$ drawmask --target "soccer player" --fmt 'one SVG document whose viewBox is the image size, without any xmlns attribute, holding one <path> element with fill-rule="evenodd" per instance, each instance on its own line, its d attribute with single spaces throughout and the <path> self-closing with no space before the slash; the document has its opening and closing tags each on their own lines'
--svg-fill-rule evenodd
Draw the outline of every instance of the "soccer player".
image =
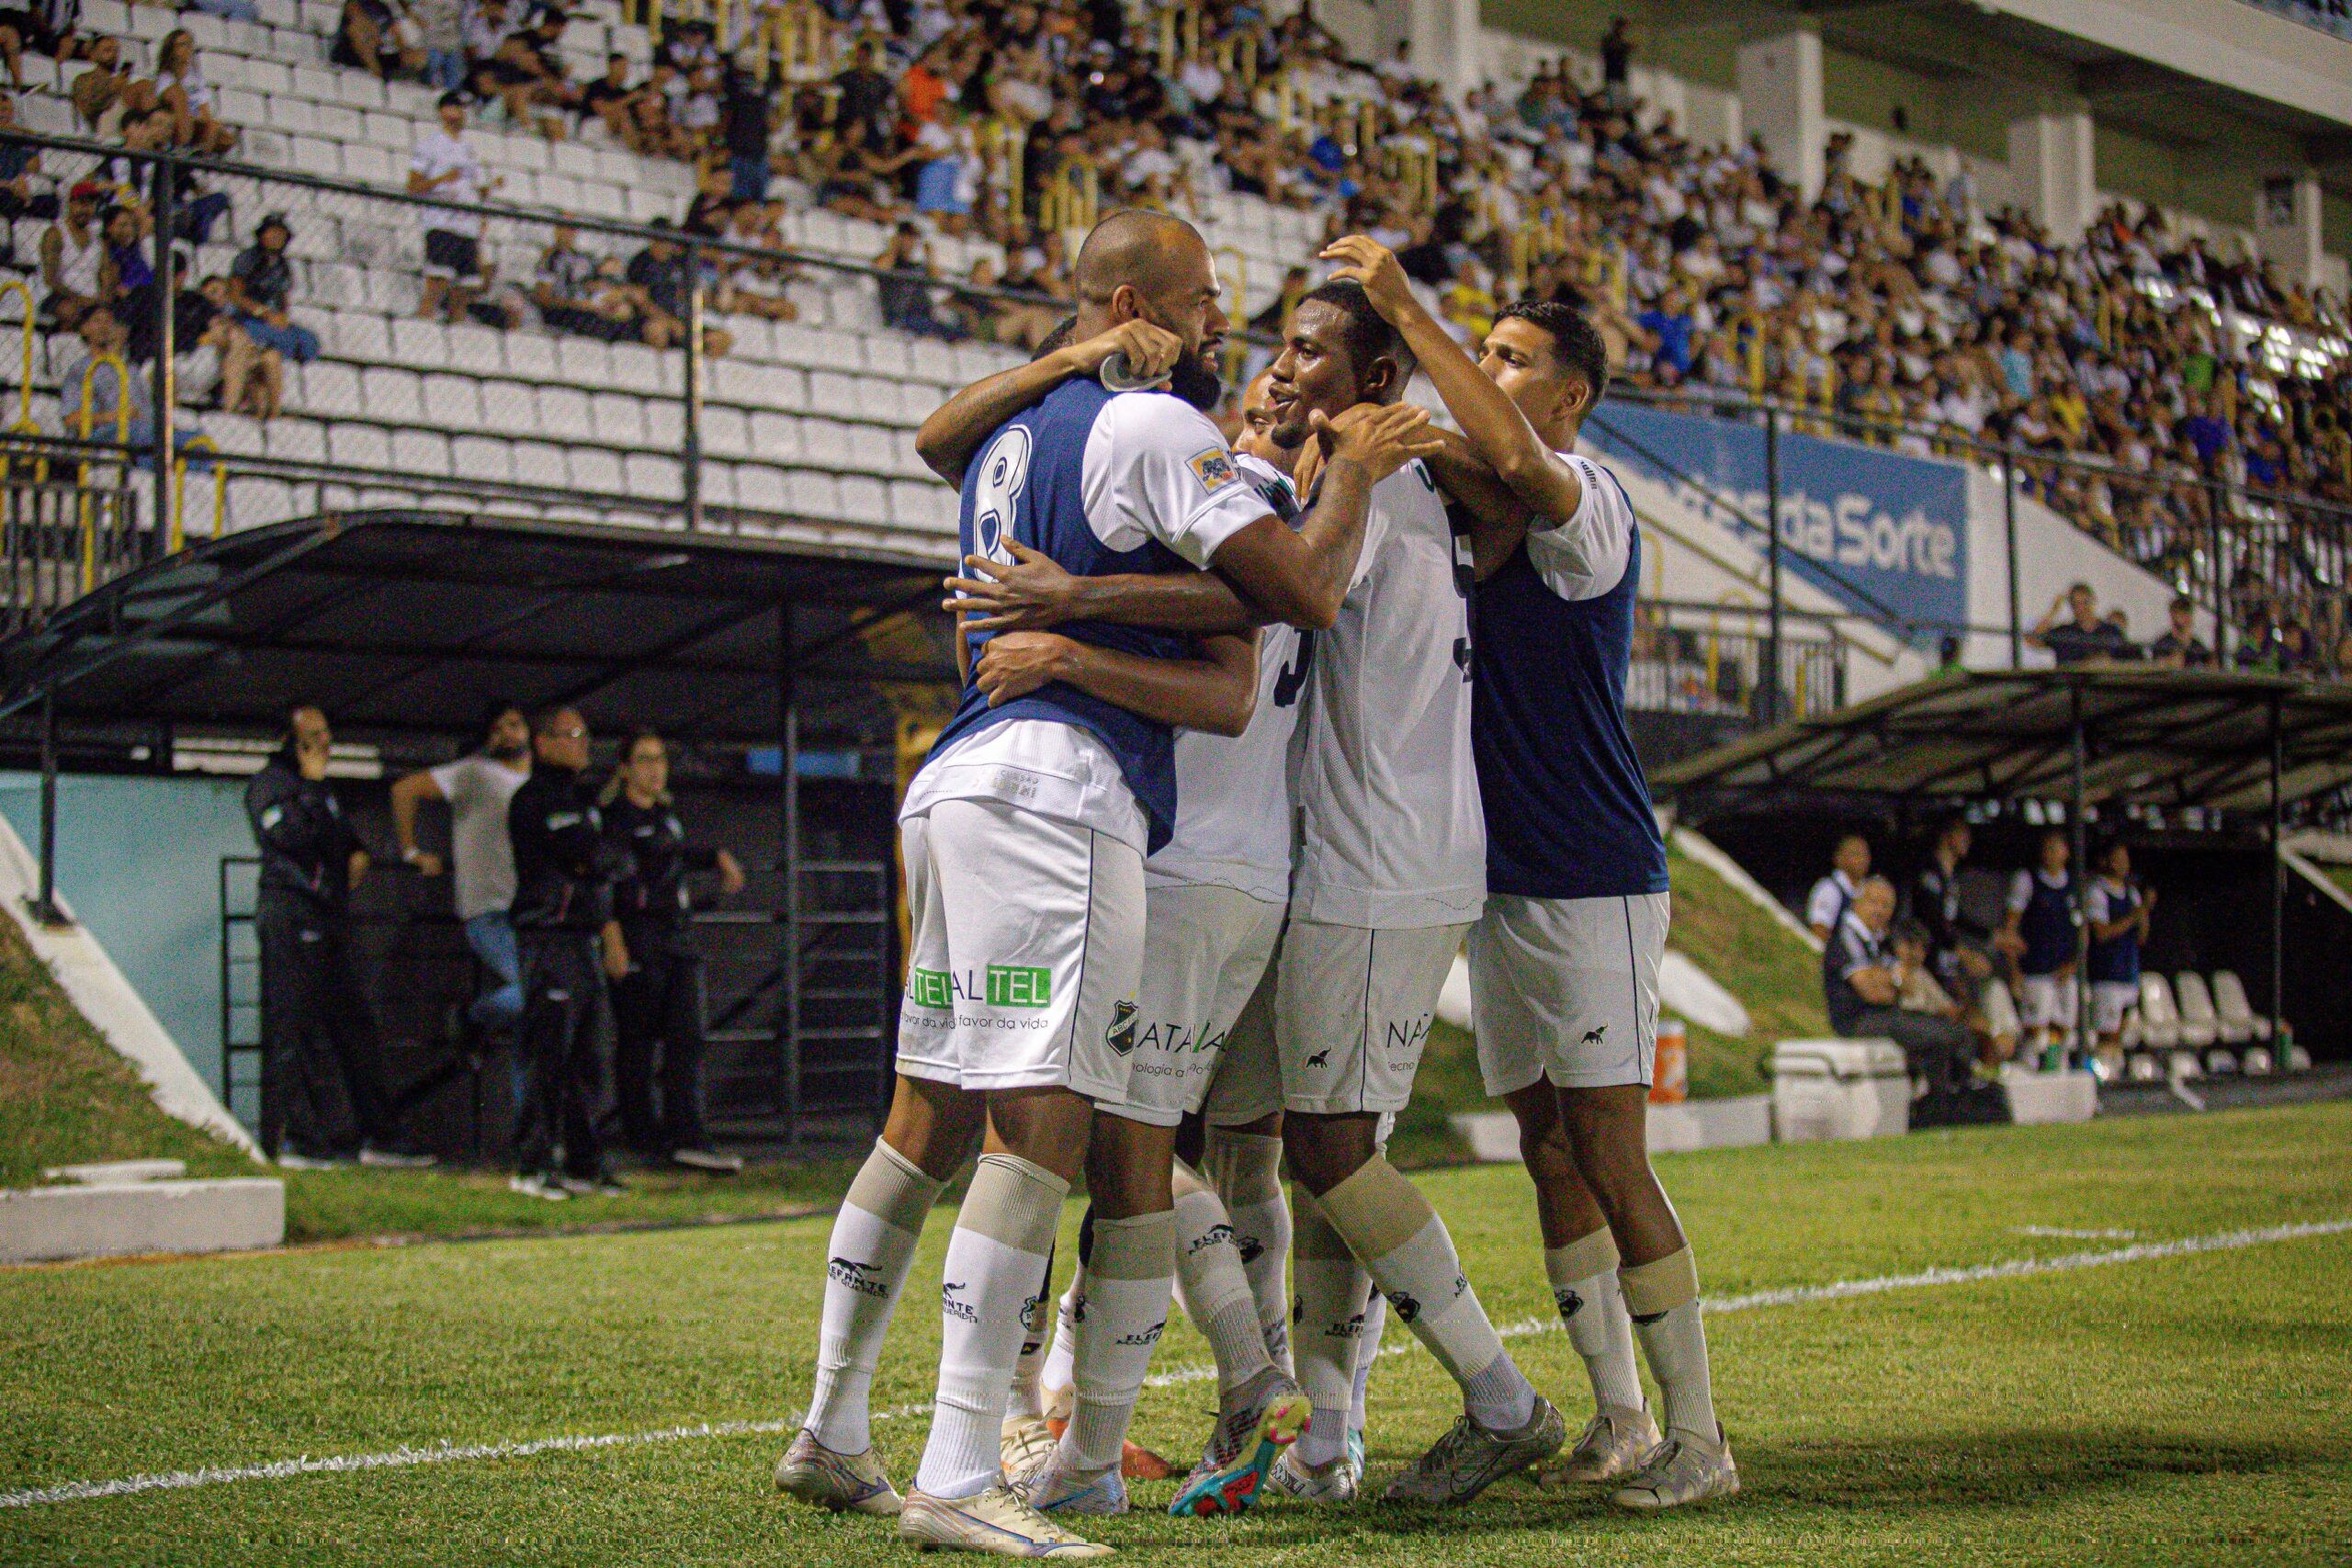
<svg viewBox="0 0 2352 1568">
<path fill-rule="evenodd" d="M 1593 1383 L 1598 1410 L 1564 1465 L 1538 1478 L 1549 1483 L 1620 1480 L 1611 1501 L 1635 1510 L 1668 1507 L 1736 1492 L 1737 1470 L 1714 1414 L 1693 1253 L 1645 1155 L 1645 1104 L 1653 1066 L 1658 976 L 1670 909 L 1666 854 L 1623 711 L 1642 542 L 1629 499 L 1611 474 L 1572 452 L 1579 425 L 1605 390 L 1608 362 L 1599 334 L 1579 312 L 1553 303 L 1503 310 L 1476 364 L 1413 296 L 1395 256 L 1369 238 L 1349 237 L 1326 249 L 1403 336 L 1461 427 L 1466 452 L 1492 469 L 1523 506 L 1523 524 L 1477 528 L 1474 738 L 1485 826 L 1487 904 L 1468 940 L 1477 1048 L 1486 1087 L 1512 1108 L 1534 1184 L 1554 1296 Z M 1666 1430 L 1659 1441 L 1634 1366 L 1633 1325 L 1664 1393 Z"/>
<path fill-rule="evenodd" d="M 1103 1277 L 1130 1282 L 1104 1310 L 1123 1325 L 1082 1374 L 1114 1402 L 1159 1333 L 1174 1267 L 1168 1170 L 1092 1130 L 1092 1102 L 1125 1092 L 1144 942 L 1143 855 L 1168 841 L 1177 796 L 1171 727 L 1062 677 L 1112 651 L 1137 656 L 1094 676 L 1238 729 L 1254 692 L 1254 671 L 1182 635 L 1090 621 L 1068 626 L 1068 649 L 996 651 L 990 632 L 960 633 L 957 656 L 969 669 L 961 705 L 910 786 L 900 820 L 915 931 L 892 1114 L 836 1222 L 810 1416 L 778 1466 L 779 1488 L 831 1506 L 898 1514 L 903 1540 L 1009 1555 L 1095 1556 L 1105 1551 L 1059 1528 L 1003 1484 L 1001 1425 L 1023 1325 L 1069 1181 L 1086 1160 Z M 1114 393 L 1091 378 L 1028 392 L 963 470 L 964 550 L 1007 563 L 1018 543 L 1080 575 L 1164 575 L 1216 561 L 1276 618 L 1329 621 L 1356 561 L 1373 479 L 1358 448 L 1387 433 L 1366 421 L 1337 435 L 1322 502 L 1294 531 L 1237 472 L 1224 441 L 1198 411 L 1216 400 L 1214 358 L 1227 325 L 1207 247 L 1190 225 L 1164 215 L 1127 210 L 1096 225 L 1075 266 L 1081 343 L 1145 321 L 1175 337 L 1170 390 Z M 985 1129 L 986 1146 L 946 1253 L 940 1388 L 924 1457 L 904 1506 L 871 1453 L 865 1395 L 922 1220 L 938 1190 Z M 1021 664 L 1046 675 L 1033 691 L 1012 680 Z M 1035 365 L 991 380 L 1018 382 Z"/>
<path fill-rule="evenodd" d="M 2076 912 L 2069 832 L 2064 829 L 2052 829 L 2040 840 L 2038 866 L 2015 873 L 2007 896 L 2005 922 L 1996 943 L 2014 959 L 2021 982 L 2020 1012 L 2029 1048 L 2063 1045 L 2073 1038 L 2077 1022 L 2078 1002 L 2075 982 L 2077 956 Z"/>
<path fill-rule="evenodd" d="M 2143 889 L 2132 879 L 2130 850 L 2121 840 L 2111 841 L 2098 858 L 2099 873 L 2086 892 L 2090 935 L 2088 964 L 2098 1060 L 2108 1075 L 2121 1067 L 2121 1037 L 2126 1014 L 2137 1005 L 2143 944 L 2146 942 L 2155 897 L 2154 889 Z"/>
<path fill-rule="evenodd" d="M 1283 923 L 1292 857 L 1286 758 L 1311 656 L 1311 634 L 1283 625 L 1257 631 L 1258 615 L 1220 586 L 1214 590 L 1261 646 L 1259 705 L 1239 740 L 1187 733 L 1178 740 L 1179 811 L 1173 837 L 1147 861 L 1148 944 L 1125 1095 L 1098 1102 L 1097 1137 L 1129 1161 L 1128 1178 L 1167 1172 L 1176 1267 L 1193 1314 L 1214 1346 L 1220 1373 L 1221 1417 L 1171 1510 L 1180 1514 L 1238 1511 L 1253 1500 L 1272 1458 L 1306 1426 L 1309 1404 L 1279 1362 L 1281 1237 L 1261 1234 L 1281 1227 L 1279 1082 L 1271 1050 L 1230 1055 L 1228 1038 L 1268 1041 L 1263 1031 L 1237 1035 L 1234 1023 L 1264 974 Z M 1084 1375 L 1106 1341 L 1125 1345 L 1117 1305 L 1129 1285 L 1104 1269 L 1109 1223 L 1100 1203 L 1090 1212 L 1080 1274 L 1066 1301 L 1057 1359 L 1067 1350 L 1078 1396 L 1055 1453 L 1021 1476 L 1020 1490 L 1044 1511 L 1113 1515 L 1127 1507 L 1118 1460 L 1151 1345 L 1147 1339 L 1115 1384 Z M 1031 550 L 1008 566 L 974 558 L 975 577 L 951 580 L 951 610 L 984 612 L 968 625 L 1016 641 L 1047 635 L 1015 627 L 1119 614 L 1170 586 L 1159 578 L 1075 578 Z M 1407 408 L 1342 408 L 1331 424 L 1337 455 L 1356 429 L 1418 433 L 1425 419 Z M 985 382 L 951 400 L 933 420 L 956 426 L 956 449 L 968 444 L 968 430 L 1001 413 Z M 1235 462 L 1280 518 L 1298 510 L 1283 467 L 1244 457 Z M 1206 1111 L 1201 1161 L 1216 1178 L 1173 1157 L 1183 1121 Z M 1410 450 L 1398 441 L 1381 447 L 1369 465 L 1375 482 L 1401 467 Z M 1007 1418 L 1007 1472 L 1030 1450 L 1023 1418 Z M 1008 606 L 1006 583 L 1023 584 L 1052 607 L 1031 614 Z M 1242 1258 L 1227 1200 L 1249 1218 L 1253 1257 Z M 1195 618 L 1198 609 L 1179 598 L 1166 606 L 1171 619 Z"/>
<path fill-rule="evenodd" d="M 1271 1481 L 1293 1494 L 1327 1502 L 1352 1499 L 1362 1473 L 1349 1442 L 1368 1279 L 1464 1389 L 1464 1417 L 1389 1490 L 1390 1497 L 1464 1503 L 1497 1479 L 1546 1459 L 1566 1438 L 1561 1419 L 1512 1363 L 1467 1282 L 1442 1222 L 1379 1150 L 1383 1118 L 1406 1104 L 1440 988 L 1484 893 L 1483 838 L 1469 749 L 1467 547 L 1457 543 L 1428 472 L 1416 462 L 1376 486 L 1364 546 L 1328 632 L 1317 637 L 1294 795 L 1303 831 L 1274 993 L 1284 1142 L 1298 1173 L 1295 1369 L 1315 1409 L 1306 1434 L 1274 1461 Z M 1342 284 L 1310 292 L 1295 310 L 1291 336 L 1272 369 L 1276 442 L 1295 450 L 1342 410 L 1395 408 L 1413 370 L 1410 354 L 1355 286 Z M 1158 581 L 1129 580 L 1089 586 L 1105 613 L 1146 622 L 1175 615 Z M 1318 512 L 1341 470 L 1326 464 Z"/>
</svg>

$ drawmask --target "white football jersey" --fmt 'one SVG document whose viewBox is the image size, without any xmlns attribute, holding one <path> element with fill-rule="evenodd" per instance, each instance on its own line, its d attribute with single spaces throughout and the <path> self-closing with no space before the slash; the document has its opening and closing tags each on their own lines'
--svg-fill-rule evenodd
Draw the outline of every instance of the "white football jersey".
<svg viewBox="0 0 2352 1568">
<path fill-rule="evenodd" d="M 1416 460 L 1374 487 L 1363 556 L 1334 629 L 1317 635 L 1295 794 L 1300 821 L 1299 864 L 1293 888 L 1294 916 L 1325 923 L 1396 929 L 1469 923 L 1477 919 L 1485 899 L 1485 832 L 1471 744 L 1472 698 L 1467 587 L 1473 579 L 1469 540 L 1453 536 L 1442 497 L 1425 467 Z"/>
<path fill-rule="evenodd" d="M 1174 744 L 1179 803 L 1172 839 L 1145 863 L 1147 886 L 1208 884 L 1230 887 L 1270 903 L 1287 901 L 1293 856 L 1293 822 L 1288 773 L 1292 741 L 1304 702 L 1313 635 L 1279 623 L 1261 629 L 1258 651 L 1258 694 L 1251 722 L 1238 738 L 1179 730 Z M 1262 459 L 1237 454 L 1233 462 L 1260 490 L 1273 485 L 1288 495 L 1289 479 Z"/>
</svg>

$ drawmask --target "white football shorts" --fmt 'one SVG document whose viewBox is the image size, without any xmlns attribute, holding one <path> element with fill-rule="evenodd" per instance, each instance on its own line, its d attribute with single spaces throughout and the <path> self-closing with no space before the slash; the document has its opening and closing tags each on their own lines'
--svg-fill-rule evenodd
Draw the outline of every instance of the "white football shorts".
<svg viewBox="0 0 2352 1568">
<path fill-rule="evenodd" d="M 2077 987 L 2073 973 L 2026 975 L 2020 976 L 2019 1015 L 2022 1026 L 2030 1029 L 2056 1027 L 2071 1031 L 2075 1025 L 2078 1004 Z"/>
<path fill-rule="evenodd" d="M 900 1015 L 898 1071 L 975 1091 L 1061 1086 L 1098 1100 L 1124 1097 L 1128 1075 L 1121 1037 L 1135 1022 L 1147 917 L 1141 856 L 1134 847 L 1091 829 L 990 799 L 944 800 L 900 825 L 911 929 L 909 976 Z"/>
<path fill-rule="evenodd" d="M 1382 930 L 1292 919 L 1283 937 L 1277 970 L 1275 1032 L 1284 1109 L 1311 1115 L 1401 1111 L 1408 1100 L 1438 998 L 1468 926 L 1460 925 Z"/>
<path fill-rule="evenodd" d="M 1147 889 L 1147 943 L 1135 1019 L 1114 1032 L 1114 1044 L 1125 1043 L 1126 1087 L 1123 1095 L 1100 1100 L 1097 1109 L 1141 1123 L 1173 1128 L 1186 1114 L 1202 1109 L 1226 1056 L 1234 1025 L 1270 965 L 1282 929 L 1286 908 L 1226 886 L 1202 884 L 1164 884 Z"/>
<path fill-rule="evenodd" d="M 2139 1005 L 2139 987 L 2135 982 L 2120 981 L 2093 981 L 2091 990 L 2094 1032 L 2103 1034 L 2120 1033 L 2128 1011 Z"/>
<path fill-rule="evenodd" d="M 1659 975 L 1670 917 L 1670 894 L 1659 894 L 1555 900 L 1490 893 L 1481 919 L 1469 931 L 1467 953 L 1478 1061 L 1487 1093 L 1499 1098 L 1545 1078 L 1565 1089 L 1649 1085 L 1653 1077 Z"/>
</svg>

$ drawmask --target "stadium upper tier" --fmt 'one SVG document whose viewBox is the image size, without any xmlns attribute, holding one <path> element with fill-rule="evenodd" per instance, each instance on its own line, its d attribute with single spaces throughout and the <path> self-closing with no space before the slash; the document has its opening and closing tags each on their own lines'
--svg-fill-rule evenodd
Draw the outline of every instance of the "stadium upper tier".
<svg viewBox="0 0 2352 1568">
<path fill-rule="evenodd" d="M 1138 71 L 1116 103 L 1096 98 L 1101 81 L 1033 107 L 1032 148 L 1077 136 L 1088 201 L 1159 190 L 1200 219 L 1244 318 L 1263 312 L 1329 231 L 1361 226 L 1453 271 L 1431 291 L 1466 333 L 1517 284 L 1577 292 L 1611 321 L 1634 381 L 1778 395 L 1835 415 L 1908 420 L 2109 463 L 2115 481 L 2035 480 L 2051 501 L 2132 556 L 2168 572 L 2184 565 L 2209 479 L 2352 492 L 2341 308 L 2152 224 L 2105 218 L 2089 243 L 2058 244 L 2020 218 L 1984 227 L 1966 191 L 1913 164 L 1874 185 L 1832 159 L 1820 206 L 1808 206 L 1756 155 L 1692 149 L 1649 112 L 1620 121 L 1571 94 L 1476 95 L 1459 111 L 1407 72 L 1368 73 L 1287 23 L 1281 45 L 1207 42 L 1191 62 L 1216 78 L 1257 79 L 1256 107 L 1204 112 L 1198 80 Z M 195 276 L 226 273 L 266 211 L 287 213 L 296 269 L 289 314 L 319 337 L 319 357 L 287 368 L 283 412 L 266 422 L 210 411 L 193 418 L 226 462 L 226 524 L 243 527 L 324 505 L 401 502 L 469 484 L 508 484 L 598 511 L 672 509 L 684 494 L 681 352 L 548 329 L 519 295 L 512 328 L 423 319 L 431 209 L 258 175 L 206 176 L 234 205 L 194 258 Z M 871 273 L 808 267 L 767 288 L 768 314 L 715 305 L 708 321 L 731 339 L 704 375 L 703 502 L 849 528 L 952 533 L 955 500 L 916 460 L 910 432 L 948 389 L 1026 356 L 1021 343 L 948 342 L 890 326 L 908 315 Z M 85 28 L 131 40 L 144 66 L 168 30 L 186 28 L 239 163 L 398 190 L 435 123 L 435 88 L 328 62 L 343 13 L 328 0 L 259 0 L 253 22 L 89 0 Z M 620 146 L 602 124 L 560 114 L 573 134 L 554 141 L 516 122 L 466 132 L 497 186 L 481 252 L 505 287 L 531 288 L 560 215 L 639 224 L 677 220 L 698 193 L 695 164 Z M 2227 436 L 2187 468 L 2177 441 L 2135 463 L 2118 431 L 2240 355 L 2251 372 Z M 847 213 L 840 181 L 786 178 L 774 237 L 793 251 L 865 267 L 887 250 L 892 226 Z M 575 84 L 600 74 L 609 51 L 637 84 L 657 59 L 647 29 L 582 14 L 550 52 Z M 1001 275 L 1006 248 L 953 217 L 924 225 L 938 280 L 919 315 L 956 312 L 951 284 Z M 784 143 L 816 117 L 838 126 L 852 35 L 833 28 L 820 51 L 801 51 Z M 87 133 L 63 95 L 81 70 L 27 54 L 19 121 L 31 130 Z M 1204 126 L 1193 145 L 1119 147 L 1101 132 L 1149 104 Z M 80 389 L 53 389 L 79 344 L 50 339 L 37 423 L 70 422 Z M 980 149 L 980 204 L 1010 176 L 1001 143 Z M 617 266 L 644 241 L 589 232 L 582 249 Z M 1061 181 L 1053 219 L 1079 217 L 1081 181 Z M 44 222 L 17 220 L 16 254 L 37 255 Z M 888 110 L 894 148 L 925 143 Z M 728 183 L 717 146 L 701 188 Z M 2174 493 L 2143 493 L 2132 476 L 2162 477 Z M 190 498 L 191 527 L 204 531 L 207 502 Z M 1286 164 L 1250 158 L 1279 143 Z"/>
</svg>

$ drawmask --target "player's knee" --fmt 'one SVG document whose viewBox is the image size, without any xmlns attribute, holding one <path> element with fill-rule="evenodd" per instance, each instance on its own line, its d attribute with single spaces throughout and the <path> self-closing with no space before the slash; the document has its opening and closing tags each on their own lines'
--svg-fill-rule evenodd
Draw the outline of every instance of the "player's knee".
<svg viewBox="0 0 2352 1568">
<path fill-rule="evenodd" d="M 1359 1170 L 1374 1155 L 1374 1118 L 1367 1116 L 1329 1116 L 1293 1115 L 1283 1125 L 1284 1146 L 1298 1178 L 1317 1196 L 1326 1193 Z"/>
</svg>

